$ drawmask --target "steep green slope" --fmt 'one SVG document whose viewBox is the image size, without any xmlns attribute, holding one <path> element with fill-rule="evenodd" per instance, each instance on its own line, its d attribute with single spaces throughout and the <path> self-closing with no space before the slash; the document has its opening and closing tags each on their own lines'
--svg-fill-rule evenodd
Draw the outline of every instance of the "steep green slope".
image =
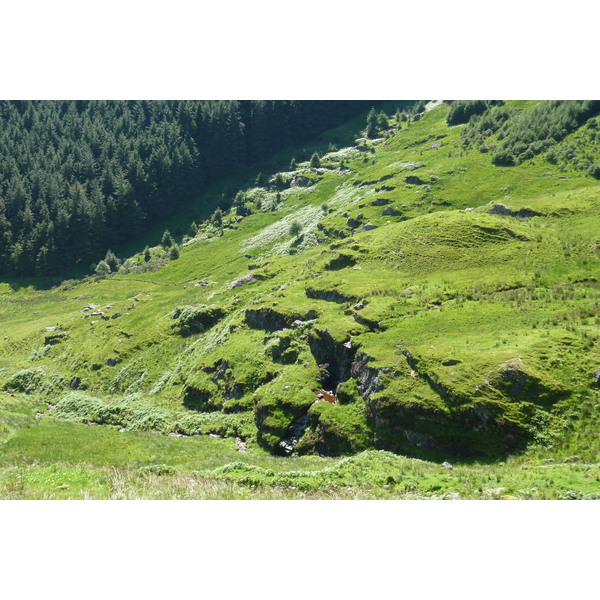
<svg viewBox="0 0 600 600">
<path fill-rule="evenodd" d="M 432 105 L 418 120 L 395 122 L 381 137 L 323 155 L 318 169 L 301 162 L 293 172 L 281 172 L 282 188 L 245 186 L 245 201 L 224 215 L 222 230 L 207 221 L 182 247 L 180 257 L 155 272 L 136 272 L 144 257 L 134 256 L 127 273 L 47 290 L 0 288 L 0 386 L 35 406 L 44 399 L 51 408 L 30 408 L 31 430 L 21 434 L 8 420 L 5 435 L 18 431 L 7 447 L 59 430 L 58 419 L 115 426 L 125 431 L 153 431 L 173 435 L 209 434 L 232 437 L 255 453 L 345 455 L 378 448 L 421 458 L 499 459 L 532 443 L 575 453 L 588 462 L 597 461 L 598 436 L 585 440 L 598 404 L 599 339 L 600 185 L 584 171 L 559 168 L 540 156 L 514 167 L 493 166 L 491 155 L 461 146 L 461 126 L 447 126 L 448 105 Z M 597 161 L 598 147 L 587 148 Z M 35 410 L 46 414 L 35 421 Z"/>
</svg>

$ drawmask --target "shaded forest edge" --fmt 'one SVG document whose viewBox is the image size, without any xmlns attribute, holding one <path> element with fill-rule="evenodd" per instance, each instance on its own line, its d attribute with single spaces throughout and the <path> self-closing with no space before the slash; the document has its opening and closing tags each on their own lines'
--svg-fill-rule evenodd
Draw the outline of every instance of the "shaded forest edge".
<svg viewBox="0 0 600 600">
<path fill-rule="evenodd" d="M 1 101 L 0 106 L 0 275 L 12 277 L 46 276 L 62 273 L 69 269 L 87 267 L 104 256 L 107 250 L 138 238 L 150 227 L 198 197 L 204 186 L 220 178 L 234 175 L 246 167 L 267 158 L 287 145 L 302 143 L 323 131 L 344 122 L 373 105 L 373 101 Z"/>
</svg>

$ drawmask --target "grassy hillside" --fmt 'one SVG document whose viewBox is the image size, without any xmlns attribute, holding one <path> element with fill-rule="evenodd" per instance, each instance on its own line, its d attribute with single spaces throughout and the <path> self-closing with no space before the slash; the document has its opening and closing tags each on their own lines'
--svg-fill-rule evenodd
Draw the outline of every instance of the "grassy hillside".
<svg viewBox="0 0 600 600">
<path fill-rule="evenodd" d="M 600 185 L 589 171 L 554 157 L 572 146 L 596 163 L 599 152 L 589 124 L 565 137 L 551 156 L 542 153 L 516 166 L 495 166 L 490 154 L 460 142 L 465 125 L 447 126 L 448 105 L 431 103 L 418 120 L 392 119 L 376 139 L 358 138 L 352 146 L 339 143 L 361 135 L 356 121 L 326 133 L 309 150 L 330 147 L 317 169 L 300 162 L 293 171 L 280 171 L 281 188 L 239 182 L 245 197 L 223 216 L 222 227 L 204 220 L 193 238 L 179 239 L 182 253 L 159 270 L 143 272 L 144 255 L 133 255 L 124 273 L 43 289 L 17 281 L 0 284 L 0 478 L 2 497 L 220 497 L 344 497 L 589 498 L 600 495 L 598 430 L 600 351 L 599 341 Z M 199 203 L 206 206 L 221 188 L 216 184 Z M 273 164 L 289 163 L 290 151 L 275 158 Z M 531 109 L 536 103 L 518 102 L 508 108 Z M 165 251 L 155 246 L 151 254 L 158 259 Z M 272 183 L 277 173 L 264 171 Z"/>
</svg>

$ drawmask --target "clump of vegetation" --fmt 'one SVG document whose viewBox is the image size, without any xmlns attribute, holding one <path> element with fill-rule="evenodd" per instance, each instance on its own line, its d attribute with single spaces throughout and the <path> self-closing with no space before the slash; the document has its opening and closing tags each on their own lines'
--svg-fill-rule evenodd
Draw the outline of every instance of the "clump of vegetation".
<svg viewBox="0 0 600 600">
<path fill-rule="evenodd" d="M 52 411 L 52 415 L 57 418 L 74 422 L 103 424 L 121 427 L 131 431 L 155 431 L 162 434 L 175 433 L 188 436 L 213 434 L 229 437 L 251 438 L 255 433 L 251 415 L 247 414 L 223 414 L 219 413 L 199 414 L 180 409 L 163 407 L 136 394 L 114 399 L 108 402 L 81 392 L 71 392 L 60 399 Z"/>
<path fill-rule="evenodd" d="M 302 231 L 302 227 L 299 221 L 296 220 L 291 222 L 289 229 L 289 234 L 294 237 L 298 237 Z"/>
<path fill-rule="evenodd" d="M 481 147 L 485 141 L 493 135 L 495 140 L 493 159 L 495 165 L 517 165 L 551 148 L 600 110 L 600 101 L 545 101 L 539 103 L 530 110 L 508 109 L 504 107 L 490 108 L 482 114 L 473 116 L 463 134 L 463 144 L 467 146 L 474 145 Z"/>
<path fill-rule="evenodd" d="M 57 392 L 66 387 L 66 382 L 61 375 L 55 372 L 51 371 L 44 366 L 21 369 L 5 379 L 2 385 L 2 389 L 20 392 L 27 394 L 36 394 L 45 397 Z"/>
<path fill-rule="evenodd" d="M 450 125 L 455 125 L 467 123 L 473 115 L 480 115 L 486 111 L 492 103 L 490 101 L 478 100 L 453 100 L 450 105 L 450 110 L 447 116 L 447 123 Z"/>
</svg>

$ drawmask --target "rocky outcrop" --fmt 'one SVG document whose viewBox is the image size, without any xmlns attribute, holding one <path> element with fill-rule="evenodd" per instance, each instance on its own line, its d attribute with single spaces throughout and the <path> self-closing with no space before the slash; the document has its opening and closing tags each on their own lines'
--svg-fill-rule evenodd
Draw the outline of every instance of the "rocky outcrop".
<svg viewBox="0 0 600 600">
<path fill-rule="evenodd" d="M 55 345 L 63 341 L 67 336 L 67 332 L 56 332 L 45 336 L 44 341 L 44 345 Z"/>
<path fill-rule="evenodd" d="M 326 264 L 325 269 L 329 271 L 339 270 L 350 267 L 355 265 L 357 261 L 355 257 L 351 255 L 343 253 L 339 253 L 336 257 L 332 259 Z"/>
<path fill-rule="evenodd" d="M 372 395 L 378 392 L 382 389 L 382 375 L 392 372 L 392 368 L 378 368 L 370 367 L 369 363 L 374 359 L 365 353 L 360 353 L 352 363 L 350 369 L 350 374 L 356 381 L 358 390 L 362 398 L 368 403 Z"/>
<path fill-rule="evenodd" d="M 402 212 L 397 210 L 392 207 L 385 207 L 382 212 L 382 216 L 401 216 Z"/>
<path fill-rule="evenodd" d="M 404 181 L 408 184 L 411 185 L 422 185 L 425 183 L 420 177 L 413 175 L 411 175 L 406 177 Z"/>
<path fill-rule="evenodd" d="M 521 358 L 516 357 L 504 362 L 496 369 L 489 372 L 486 378 L 486 385 L 500 392 L 505 396 L 513 400 L 543 403 L 552 403 L 567 395 L 569 391 L 557 382 L 553 381 L 549 375 L 542 377 L 534 372 L 532 368 L 525 364 Z"/>
<path fill-rule="evenodd" d="M 370 331 L 375 332 L 380 332 L 386 329 L 379 322 L 365 317 L 355 312 L 351 312 L 353 318 L 356 322 L 369 328 Z"/>
<path fill-rule="evenodd" d="M 291 186 L 306 187 L 316 184 L 316 180 L 303 176 L 299 175 L 294 177 L 293 177 L 290 183 Z"/>
<path fill-rule="evenodd" d="M 257 280 L 257 278 L 254 273 L 250 273 L 242 277 L 231 282 L 230 285 L 231 288 L 237 288 L 247 284 L 252 283 Z"/>
<path fill-rule="evenodd" d="M 246 324 L 253 328 L 262 330 L 272 332 L 292 327 L 293 321 L 308 321 L 313 320 L 317 317 L 317 313 L 312 310 L 307 311 L 304 315 L 297 313 L 288 314 L 277 311 L 269 307 L 264 307 L 256 309 L 247 309 L 244 317 Z"/>
<path fill-rule="evenodd" d="M 507 216 L 512 214 L 512 210 L 508 206 L 498 203 L 494 203 L 491 208 L 486 212 L 489 214 Z"/>
<path fill-rule="evenodd" d="M 358 181 L 353 182 L 353 185 L 358 185 L 359 188 L 372 185 L 383 182 L 394 177 L 394 174 L 389 174 L 384 176 L 377 180 L 365 181 L 362 182 Z"/>
<path fill-rule="evenodd" d="M 342 342 L 334 339 L 327 330 L 314 329 L 308 336 L 308 343 L 312 354 L 318 364 L 322 366 L 322 376 L 320 381 L 324 389 L 335 390 L 339 383 L 345 381 L 351 377 L 351 368 L 356 352 L 356 348 L 352 346 L 351 341 Z"/>
<path fill-rule="evenodd" d="M 309 288 L 305 288 L 305 293 L 308 298 L 323 300 L 329 302 L 343 303 L 357 301 L 357 297 L 347 295 L 335 289 L 327 290 Z"/>
<path fill-rule="evenodd" d="M 530 209 L 524 208 L 514 211 L 509 207 L 503 204 L 499 203 L 493 203 L 491 207 L 487 211 L 488 214 L 504 216 L 511 216 L 522 219 L 526 220 L 533 217 L 538 216 L 543 216 L 542 213 L 535 211 Z"/>
<path fill-rule="evenodd" d="M 372 230 L 377 229 L 377 226 L 371 223 L 366 223 L 361 229 L 362 232 L 368 231 Z"/>
<path fill-rule="evenodd" d="M 191 306 L 177 308 L 172 311 L 171 316 L 175 321 L 172 326 L 181 336 L 188 336 L 197 333 L 201 333 L 209 329 L 225 316 L 225 311 L 219 308 L 203 306 L 205 305 L 195 307 Z"/>
<path fill-rule="evenodd" d="M 280 440 L 278 447 L 280 453 L 287 456 L 291 454 L 304 434 L 308 426 L 310 418 L 308 413 L 301 416 L 294 420 L 286 432 L 285 437 Z"/>
</svg>

